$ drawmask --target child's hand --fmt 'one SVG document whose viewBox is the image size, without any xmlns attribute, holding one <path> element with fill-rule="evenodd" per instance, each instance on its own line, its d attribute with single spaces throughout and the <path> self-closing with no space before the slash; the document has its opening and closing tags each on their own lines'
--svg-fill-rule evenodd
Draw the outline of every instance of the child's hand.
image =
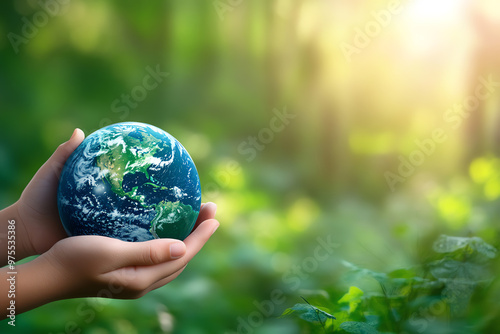
<svg viewBox="0 0 500 334">
<path fill-rule="evenodd" d="M 84 140 L 84 133 L 79 129 L 75 129 L 70 140 L 60 145 L 53 154 L 38 171 L 24 190 L 18 202 L 14 205 L 17 210 L 17 215 L 18 221 L 16 221 L 19 233 L 24 233 L 23 237 L 17 239 L 23 242 L 19 245 L 24 249 L 19 249 L 19 254 L 26 256 L 30 255 L 41 254 L 48 250 L 58 241 L 67 236 L 60 220 L 57 205 L 57 191 L 60 174 L 67 159 L 76 148 Z"/>
<path fill-rule="evenodd" d="M 54 270 L 54 274 L 64 278 L 65 284 L 70 292 L 69 297 L 84 297 L 95 296 L 103 289 L 107 289 L 114 298 L 137 298 L 152 290 L 160 287 L 168 283 L 178 276 L 187 264 L 202 247 L 212 234 L 219 224 L 214 218 L 216 207 L 212 202 L 202 208 L 196 229 L 184 242 L 173 239 L 158 239 L 145 242 L 126 242 L 111 238 L 96 236 L 82 236 L 67 238 L 56 243 L 47 253 L 42 255 L 50 262 Z"/>
<path fill-rule="evenodd" d="M 19 313 L 55 300 L 87 296 L 127 299 L 140 297 L 148 292 L 164 285 L 176 278 L 207 241 L 219 225 L 218 221 L 214 219 L 216 208 L 215 204 L 210 203 L 203 206 L 194 230 L 183 242 L 175 239 L 159 239 L 142 242 L 126 242 L 102 236 L 77 236 L 64 239 L 58 242 L 47 252 L 18 268 L 19 274 L 16 284 L 16 304 Z"/>
</svg>

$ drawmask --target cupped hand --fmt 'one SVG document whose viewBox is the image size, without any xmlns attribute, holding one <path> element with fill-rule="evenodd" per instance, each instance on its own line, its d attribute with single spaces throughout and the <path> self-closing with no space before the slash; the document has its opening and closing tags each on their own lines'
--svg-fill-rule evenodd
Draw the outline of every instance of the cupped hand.
<svg viewBox="0 0 500 334">
<path fill-rule="evenodd" d="M 197 254 L 220 224 L 215 218 L 216 204 L 208 203 L 202 206 L 194 231 L 183 241 L 172 239 L 158 239 L 142 242 L 126 242 L 116 239 L 99 236 L 78 236 L 66 238 L 56 243 L 52 248 L 37 259 L 48 263 L 54 276 L 60 278 L 62 295 L 58 299 L 91 296 L 125 299 L 137 298 L 172 281 L 180 274 L 191 259 Z"/>
<path fill-rule="evenodd" d="M 16 204 L 19 220 L 16 225 L 21 229 L 20 233 L 26 234 L 23 240 L 24 253 L 28 255 L 42 254 L 49 249 L 58 241 L 68 236 L 67 235 L 60 220 L 57 205 L 57 192 L 60 175 L 63 167 L 66 161 L 71 154 L 84 139 L 84 133 L 79 129 L 75 129 L 70 139 L 66 142 L 60 145 L 48 160 L 40 168 L 24 190 L 20 198 Z"/>
</svg>

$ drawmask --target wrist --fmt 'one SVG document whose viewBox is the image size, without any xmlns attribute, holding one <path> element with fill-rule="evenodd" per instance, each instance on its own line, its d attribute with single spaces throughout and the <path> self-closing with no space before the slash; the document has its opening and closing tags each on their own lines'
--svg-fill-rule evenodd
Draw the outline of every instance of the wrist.
<svg viewBox="0 0 500 334">
<path fill-rule="evenodd" d="M 0 266 L 6 265 L 9 260 L 18 261 L 32 254 L 29 246 L 29 240 L 26 242 L 28 238 L 23 224 L 20 220 L 18 214 L 17 203 L 16 203 L 0 211 L 0 235 L 4 237 L 0 237 Z"/>
<path fill-rule="evenodd" d="M 31 261 L 16 267 L 16 285 L 15 301 L 17 313 L 25 312 L 51 302 L 63 299 L 68 294 L 69 288 L 67 283 L 61 273 L 55 271 L 50 262 L 42 255 Z"/>
</svg>

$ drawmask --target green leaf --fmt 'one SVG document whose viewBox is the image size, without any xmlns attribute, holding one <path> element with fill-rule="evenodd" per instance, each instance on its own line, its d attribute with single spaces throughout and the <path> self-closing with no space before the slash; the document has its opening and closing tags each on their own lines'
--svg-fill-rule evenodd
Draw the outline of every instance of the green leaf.
<svg viewBox="0 0 500 334">
<path fill-rule="evenodd" d="M 287 308 L 281 315 L 280 317 L 285 317 L 290 315 L 295 312 L 295 310 L 291 308 Z"/>
<path fill-rule="evenodd" d="M 379 332 L 372 326 L 366 323 L 362 322 L 350 321 L 346 321 L 348 322 L 343 322 L 339 327 L 349 333 L 356 334 L 378 334 Z"/>
<path fill-rule="evenodd" d="M 349 313 L 353 313 L 354 312 L 361 301 L 364 294 L 362 290 L 357 287 L 353 286 L 349 287 L 349 292 L 344 295 L 338 302 L 340 304 L 345 303 L 349 303 Z"/>
<path fill-rule="evenodd" d="M 342 261 L 343 265 L 351 270 L 351 272 L 355 274 L 354 277 L 350 277 L 350 280 L 354 280 L 358 278 L 363 278 L 367 276 L 374 278 L 376 280 L 381 283 L 385 282 L 388 278 L 387 274 L 378 272 L 371 270 L 359 267 L 347 261 Z"/>
<path fill-rule="evenodd" d="M 465 237 L 454 237 L 445 235 L 441 235 L 435 242 L 433 246 L 434 251 L 438 253 L 451 253 L 455 251 L 469 247 L 474 251 L 486 257 L 491 259 L 495 257 L 497 253 L 497 249 L 484 241 L 478 237 L 473 237 L 469 238 Z"/>
<path fill-rule="evenodd" d="M 319 308 L 309 304 L 300 303 L 295 305 L 292 307 L 287 309 L 283 312 L 282 317 L 288 316 L 295 312 L 296 312 L 299 317 L 304 320 L 313 323 L 325 323 L 329 319 L 337 319 L 333 315 Z"/>
<path fill-rule="evenodd" d="M 371 326 L 375 328 L 377 328 L 380 322 L 380 317 L 377 315 L 371 315 L 367 314 L 369 315 L 365 315 L 366 323 Z"/>
<path fill-rule="evenodd" d="M 487 271 L 483 265 L 467 262 L 457 261 L 449 258 L 445 258 L 440 260 L 432 262 L 430 265 L 430 271 L 432 275 L 436 278 L 441 279 L 451 279 L 463 281 L 473 283 L 487 280 L 489 275 L 488 275 Z"/>
</svg>

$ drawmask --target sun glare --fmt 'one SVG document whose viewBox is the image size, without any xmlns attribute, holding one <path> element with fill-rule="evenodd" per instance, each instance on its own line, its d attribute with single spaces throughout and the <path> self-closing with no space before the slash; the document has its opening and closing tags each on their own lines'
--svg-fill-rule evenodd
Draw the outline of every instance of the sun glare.
<svg viewBox="0 0 500 334">
<path fill-rule="evenodd" d="M 415 56 L 425 56 L 435 57 L 451 51 L 457 48 L 461 39 L 463 45 L 467 44 L 466 39 L 467 5 L 469 0 L 441 0 L 437 1 L 429 0 L 416 0 L 409 3 L 400 19 L 400 24 L 402 28 L 400 32 L 408 51 Z"/>
<path fill-rule="evenodd" d="M 417 0 L 409 4 L 408 11 L 409 18 L 416 23 L 439 24 L 455 24 L 463 18 L 464 11 L 467 0 L 441 0 L 437 1 L 431 0 Z"/>
</svg>

